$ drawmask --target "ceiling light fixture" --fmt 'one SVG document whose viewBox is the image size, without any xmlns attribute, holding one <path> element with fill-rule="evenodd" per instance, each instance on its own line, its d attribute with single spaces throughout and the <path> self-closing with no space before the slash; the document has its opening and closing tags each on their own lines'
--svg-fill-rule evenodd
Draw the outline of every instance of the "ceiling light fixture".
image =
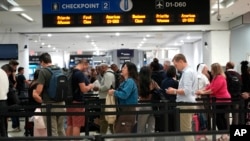
<svg viewBox="0 0 250 141">
<path fill-rule="evenodd" d="M 212 10 L 211 10 L 210 14 L 212 15 L 216 13 L 216 11 Z"/>
<path fill-rule="evenodd" d="M 232 1 L 226 5 L 227 8 L 231 6 L 236 2 Z"/>
<path fill-rule="evenodd" d="M 49 37 L 50 37 L 53 35 L 51 34 L 46 35 Z"/>
<path fill-rule="evenodd" d="M 13 0 L 7 0 L 7 2 L 13 6 L 19 6 L 19 4 Z"/>
<path fill-rule="evenodd" d="M 120 33 L 118 32 L 114 35 L 119 36 L 120 36 Z"/>
<path fill-rule="evenodd" d="M 34 21 L 33 18 L 32 18 L 26 14 L 24 13 L 19 13 L 21 14 L 17 14 L 26 20 L 30 22 L 33 22 Z"/>
<path fill-rule="evenodd" d="M 8 7 L 2 4 L 0 4 L 0 10 L 7 11 L 8 11 Z"/>
<path fill-rule="evenodd" d="M 23 9 L 22 8 L 17 6 L 18 7 L 14 6 L 10 6 L 9 9 L 9 11 L 14 12 L 20 12 L 25 10 Z"/>
<path fill-rule="evenodd" d="M 86 38 L 89 38 L 90 36 L 88 34 L 84 37 Z"/>
</svg>

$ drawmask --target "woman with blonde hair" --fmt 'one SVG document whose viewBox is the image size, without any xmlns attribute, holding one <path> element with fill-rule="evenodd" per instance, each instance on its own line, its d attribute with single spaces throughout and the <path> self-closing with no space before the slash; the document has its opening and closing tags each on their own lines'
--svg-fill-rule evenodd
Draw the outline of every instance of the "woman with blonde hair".
<svg viewBox="0 0 250 141">
<path fill-rule="evenodd" d="M 228 91 L 227 86 L 226 77 L 222 68 L 220 64 L 218 63 L 213 63 L 211 66 L 211 71 L 213 78 L 211 82 L 205 89 L 196 91 L 196 94 L 201 95 L 206 94 L 210 94 L 210 97 L 215 97 L 216 99 L 216 103 L 226 102 L 230 102 L 230 100 L 219 100 L 222 98 L 231 98 L 231 97 Z M 228 129 L 228 125 L 225 113 L 216 113 L 216 125 L 219 131 L 220 130 L 226 130 Z M 222 105 L 224 104 L 215 106 L 216 110 L 224 110 L 228 108 L 228 105 Z M 218 141 L 222 141 L 229 140 L 229 136 L 227 134 L 223 134 L 218 140 Z"/>
</svg>

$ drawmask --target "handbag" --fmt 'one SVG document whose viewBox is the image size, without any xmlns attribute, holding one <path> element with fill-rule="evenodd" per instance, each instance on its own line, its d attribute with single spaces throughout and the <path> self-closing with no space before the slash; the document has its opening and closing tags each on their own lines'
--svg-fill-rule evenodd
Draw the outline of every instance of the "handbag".
<svg viewBox="0 0 250 141">
<path fill-rule="evenodd" d="M 34 119 L 34 128 L 39 129 L 45 129 L 46 128 L 45 123 L 43 117 L 44 116 L 39 115 L 35 115 L 33 121 Z M 37 113 L 41 112 L 41 108 L 36 108 L 35 112 Z"/>
<path fill-rule="evenodd" d="M 106 99 L 105 105 L 111 105 L 115 106 L 116 105 L 114 96 L 108 95 L 110 94 L 107 94 Z M 109 124 L 114 124 L 116 119 L 116 115 L 105 115 L 105 119 L 108 123 Z M 116 107 L 112 107 L 110 108 L 105 108 L 105 112 L 116 112 L 116 110 L 117 112 Z"/>
<path fill-rule="evenodd" d="M 14 88 L 10 88 L 7 94 L 7 103 L 9 106 L 14 105 L 20 104 L 20 102 L 19 98 L 17 94 L 17 92 Z"/>
</svg>

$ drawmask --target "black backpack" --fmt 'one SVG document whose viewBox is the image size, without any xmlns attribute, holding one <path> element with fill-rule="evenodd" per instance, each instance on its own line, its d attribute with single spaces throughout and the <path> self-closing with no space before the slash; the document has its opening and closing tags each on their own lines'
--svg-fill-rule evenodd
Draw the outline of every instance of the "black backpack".
<svg viewBox="0 0 250 141">
<path fill-rule="evenodd" d="M 240 78 L 240 74 L 236 73 L 238 72 L 230 71 L 231 72 L 226 71 L 225 73 L 227 78 L 226 81 L 227 79 L 227 86 L 228 90 L 232 97 L 236 97 L 240 95 L 241 91 L 242 83 Z"/>
<path fill-rule="evenodd" d="M 73 100 L 74 94 L 75 93 L 79 92 L 80 91 L 78 87 L 75 89 L 73 89 L 73 76 L 75 72 L 80 71 L 78 70 L 70 69 L 72 70 L 69 70 L 66 74 L 68 81 L 67 92 L 67 96 L 66 101 L 65 99 L 66 104 L 71 104 Z"/>
<path fill-rule="evenodd" d="M 114 87 L 115 90 L 118 89 L 118 88 L 120 84 L 120 79 L 121 75 L 118 73 L 110 71 L 106 71 L 112 73 L 115 77 L 115 89 Z"/>
</svg>

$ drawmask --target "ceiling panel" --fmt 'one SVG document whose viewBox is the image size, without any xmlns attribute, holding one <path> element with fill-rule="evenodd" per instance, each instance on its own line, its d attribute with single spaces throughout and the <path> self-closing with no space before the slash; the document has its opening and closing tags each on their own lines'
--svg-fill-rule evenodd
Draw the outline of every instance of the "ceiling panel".
<svg viewBox="0 0 250 141">
<path fill-rule="evenodd" d="M 48 37 L 46 33 L 41 33 L 27 34 L 29 46 L 30 50 L 37 51 L 69 51 L 74 52 L 78 50 L 90 51 L 94 51 L 98 50 L 105 51 L 112 49 L 122 48 L 144 49 L 148 50 L 153 49 L 160 47 L 168 47 L 179 46 L 182 42 L 187 43 L 191 43 L 202 39 L 202 33 L 200 32 L 140 32 L 124 32 L 120 33 L 120 36 L 116 36 L 114 32 L 102 33 L 98 33 L 98 31 L 93 31 L 96 33 L 63 33 L 63 29 L 60 33 L 51 33 L 53 37 Z M 17 15 L 22 12 L 0 11 L 0 25 L 24 25 L 31 28 L 35 25 L 42 27 L 41 6 L 41 0 L 15 0 L 24 10 L 25 14 L 26 13 L 34 19 L 34 22 L 28 22 Z M 235 4 L 227 8 L 220 9 L 221 20 L 219 21 L 217 20 L 218 8 L 212 8 L 217 1 L 218 0 L 211 0 L 211 10 L 215 10 L 217 13 L 212 15 L 211 16 L 211 23 L 220 22 L 227 22 L 241 15 L 250 11 L 250 0 L 235 0 Z M 234 0 L 222 0 L 224 4 L 226 4 Z M 90 38 L 84 38 L 88 34 Z M 0 0 L 0 3 L 5 1 L 7 0 Z M 140 48 L 137 47 L 142 43 Z M 50 49 L 47 45 L 51 45 Z M 43 46 L 42 43 L 46 43 Z M 147 27 L 144 28 L 147 30 Z M 146 40 L 142 39 L 146 38 Z"/>
</svg>

